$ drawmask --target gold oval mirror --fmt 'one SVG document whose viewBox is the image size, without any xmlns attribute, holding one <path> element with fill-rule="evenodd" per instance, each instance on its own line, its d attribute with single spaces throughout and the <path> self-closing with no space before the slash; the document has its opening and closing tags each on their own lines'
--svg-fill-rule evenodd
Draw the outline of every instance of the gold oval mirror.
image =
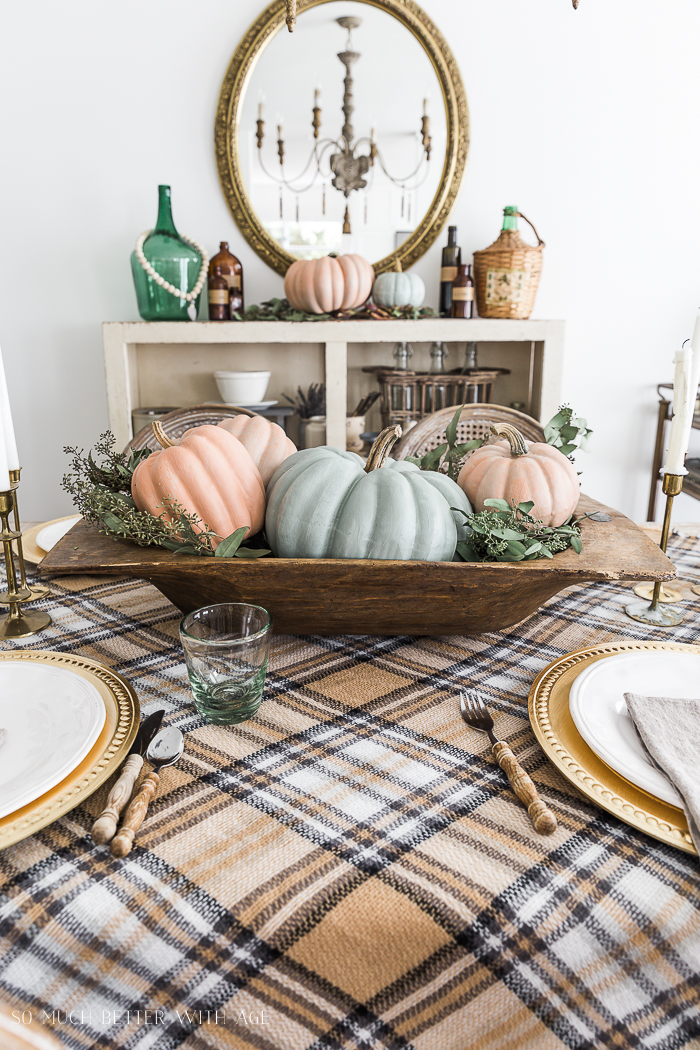
<svg viewBox="0 0 700 1050">
<path fill-rule="evenodd" d="M 447 221 L 461 181 L 468 148 L 468 111 L 463 84 L 453 55 L 436 27 L 413 0 L 298 0 L 294 35 L 287 34 L 285 0 L 275 0 L 251 26 L 233 55 L 221 88 L 215 126 L 215 147 L 220 180 L 232 215 L 248 243 L 266 263 L 282 275 L 297 258 L 313 258 L 333 252 L 356 252 L 373 261 L 376 273 L 392 269 L 399 260 L 405 270 L 426 252 Z"/>
</svg>

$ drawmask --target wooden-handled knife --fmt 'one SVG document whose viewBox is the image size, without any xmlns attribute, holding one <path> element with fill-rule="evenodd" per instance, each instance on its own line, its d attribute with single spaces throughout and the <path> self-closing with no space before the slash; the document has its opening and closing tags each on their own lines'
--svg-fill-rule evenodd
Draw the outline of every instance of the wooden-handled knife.
<svg viewBox="0 0 700 1050">
<path fill-rule="evenodd" d="M 121 812 L 130 798 L 134 785 L 143 765 L 143 757 L 150 743 L 159 730 L 165 710 L 161 709 L 153 713 L 143 720 L 125 763 L 120 776 L 110 791 L 105 809 L 92 825 L 92 836 L 95 843 L 100 844 L 109 843 L 115 834 Z"/>
</svg>

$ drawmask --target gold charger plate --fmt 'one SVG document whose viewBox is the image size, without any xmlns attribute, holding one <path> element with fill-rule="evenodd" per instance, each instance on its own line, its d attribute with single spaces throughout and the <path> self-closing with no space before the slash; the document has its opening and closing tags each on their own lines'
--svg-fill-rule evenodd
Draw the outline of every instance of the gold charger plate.
<svg viewBox="0 0 700 1050">
<path fill-rule="evenodd" d="M 44 528 L 70 519 L 76 517 L 75 513 L 66 516 L 39 523 L 24 531 L 22 535 L 22 545 L 25 562 L 36 565 L 40 563 L 47 554 L 36 542 L 37 536 Z"/>
<path fill-rule="evenodd" d="M 24 660 L 30 663 L 58 665 L 70 670 L 89 680 L 98 691 L 105 704 L 106 718 L 104 726 L 92 749 L 71 773 L 58 784 L 32 802 L 0 819 L 0 849 L 10 845 L 34 833 L 73 809 L 105 782 L 124 760 L 137 733 L 140 720 L 140 706 L 136 692 L 126 680 L 109 668 L 89 659 L 54 651 L 16 650 L 0 652 L 0 660 Z"/>
<path fill-rule="evenodd" d="M 569 710 L 569 690 L 574 680 L 588 665 L 610 656 L 634 651 L 655 650 L 700 653 L 700 645 L 678 643 L 630 642 L 595 646 L 564 655 L 547 666 L 535 679 L 529 693 L 529 718 L 536 736 L 548 758 L 578 790 L 597 805 L 633 827 L 668 844 L 697 855 L 683 811 L 662 801 L 634 785 L 605 764 L 584 741 L 574 723 Z"/>
</svg>

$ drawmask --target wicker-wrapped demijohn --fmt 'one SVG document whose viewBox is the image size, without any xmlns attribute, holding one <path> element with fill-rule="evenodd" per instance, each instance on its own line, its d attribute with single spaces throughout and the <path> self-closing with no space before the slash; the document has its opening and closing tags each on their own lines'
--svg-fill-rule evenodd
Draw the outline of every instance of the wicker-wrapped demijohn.
<svg viewBox="0 0 700 1050">
<path fill-rule="evenodd" d="M 504 221 L 502 230 L 497 240 L 486 249 L 474 252 L 474 265 L 478 313 L 481 317 L 527 319 L 532 312 L 542 267 L 542 249 L 544 245 L 532 223 L 513 206 L 504 207 Z M 517 216 L 522 217 L 532 228 L 538 242 L 536 246 L 529 245 L 521 237 L 517 228 Z"/>
</svg>

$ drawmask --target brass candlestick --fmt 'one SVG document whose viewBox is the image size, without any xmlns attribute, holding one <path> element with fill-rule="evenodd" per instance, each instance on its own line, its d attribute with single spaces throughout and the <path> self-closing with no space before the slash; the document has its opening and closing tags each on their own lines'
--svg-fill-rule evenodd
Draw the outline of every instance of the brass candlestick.
<svg viewBox="0 0 700 1050">
<path fill-rule="evenodd" d="M 669 627 L 679 625 L 685 617 L 675 609 L 663 609 L 659 607 L 659 602 L 662 585 L 661 581 L 656 581 L 654 585 L 650 605 L 646 601 L 634 602 L 626 606 L 625 611 L 628 616 L 637 621 L 653 626 Z M 665 554 L 669 535 L 673 498 L 681 493 L 683 484 L 683 475 L 664 474 L 662 490 L 667 497 L 661 535 L 660 548 Z"/>
<path fill-rule="evenodd" d="M 50 594 L 50 588 L 43 585 L 31 585 L 27 584 L 23 547 L 21 541 L 17 545 L 17 553 L 20 571 L 20 578 L 21 590 L 28 590 L 28 597 L 21 599 L 25 601 L 33 601 L 42 599 Z M 9 471 L 13 504 L 13 514 L 15 530 L 21 534 L 21 526 L 18 507 L 17 490 L 20 480 L 21 468 Z"/>
<path fill-rule="evenodd" d="M 7 576 L 7 591 L 0 593 L 0 604 L 10 605 L 9 615 L 0 619 L 0 639 L 16 639 L 28 637 L 42 630 L 52 622 L 48 613 L 40 610 L 20 611 L 20 606 L 25 602 L 36 600 L 26 585 L 19 587 L 14 562 L 13 541 L 17 541 L 18 551 L 22 552 L 21 533 L 18 529 L 12 530 L 9 523 L 9 514 L 15 511 L 17 481 L 12 481 L 10 490 L 0 492 L 0 539 L 3 545 Z M 21 564 L 24 562 L 21 554 Z"/>
</svg>

